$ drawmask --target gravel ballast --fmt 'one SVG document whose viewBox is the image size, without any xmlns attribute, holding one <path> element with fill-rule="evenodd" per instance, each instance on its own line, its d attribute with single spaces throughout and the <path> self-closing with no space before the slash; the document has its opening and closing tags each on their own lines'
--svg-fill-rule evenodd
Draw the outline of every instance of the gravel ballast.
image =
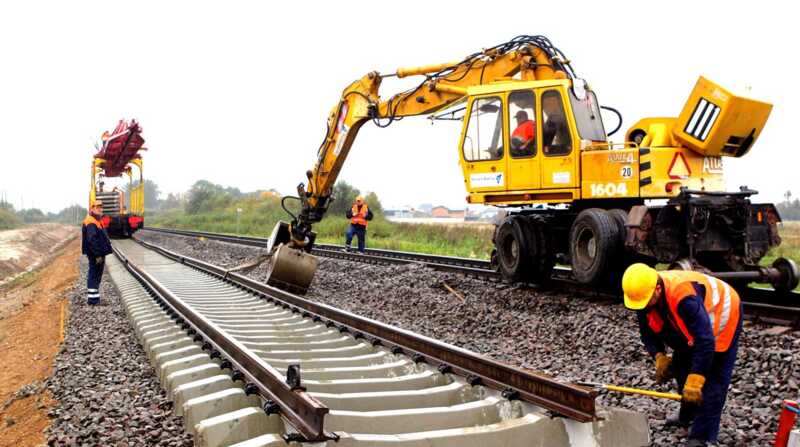
<svg viewBox="0 0 800 447">
<path fill-rule="evenodd" d="M 193 446 L 192 437 L 184 432 L 182 419 L 171 415 L 171 404 L 164 394 L 145 354 L 134 335 L 133 329 L 120 304 L 120 300 L 106 270 L 101 287 L 102 300 L 99 306 L 87 306 L 85 283 L 87 266 L 85 257 L 81 257 L 81 273 L 70 296 L 70 311 L 64 343 L 55 361 L 54 374 L 45 383 L 59 403 L 49 412 L 53 420 L 48 432 L 48 444 L 58 446 Z"/>
<path fill-rule="evenodd" d="M 437 272 L 420 265 L 377 266 L 342 260 L 321 258 L 318 271 L 306 297 L 478 352 L 509 363 L 552 375 L 566 381 L 582 380 L 675 392 L 673 388 L 654 383 L 653 364 L 640 342 L 634 314 L 618 303 L 585 300 L 552 291 L 543 292 L 502 283 L 494 284 L 456 274 Z M 797 332 L 777 330 L 770 326 L 746 322 L 731 388 L 723 416 L 719 445 L 772 445 L 782 399 L 797 398 L 800 372 L 795 366 L 800 340 Z M 264 252 L 256 248 L 220 242 L 142 232 L 140 238 L 186 255 L 227 267 L 239 265 Z M 664 416 L 679 408 L 676 402 L 609 393 L 601 396 L 599 404 L 627 408 L 649 415 L 653 445 L 678 445 L 685 437 L 685 430 L 663 427 Z M 249 274 L 255 279 L 264 280 L 264 268 L 259 268 Z M 463 297 L 455 296 L 448 287 Z"/>
</svg>

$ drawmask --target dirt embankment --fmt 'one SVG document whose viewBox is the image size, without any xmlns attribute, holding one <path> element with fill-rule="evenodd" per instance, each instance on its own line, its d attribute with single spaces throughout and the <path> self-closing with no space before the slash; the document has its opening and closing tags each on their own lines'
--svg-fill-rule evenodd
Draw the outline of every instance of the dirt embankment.
<svg viewBox="0 0 800 447">
<path fill-rule="evenodd" d="M 0 387 L 0 447 L 15 447 L 38 446 L 45 442 L 43 431 L 51 423 L 47 414 L 54 402 L 50 393 L 42 384 L 52 373 L 53 361 L 61 345 L 63 328 L 69 313 L 66 299 L 78 274 L 78 259 L 80 252 L 80 239 L 69 236 L 77 234 L 74 227 L 53 227 L 52 231 L 37 226 L 32 233 L 30 228 L 0 233 L 0 263 L 5 262 L 4 266 L 10 265 L 8 253 L 19 253 L 30 262 L 13 261 L 17 273 L 32 271 L 0 286 Z M 35 266 L 42 266 L 37 270 L 31 271 Z M 13 233 L 13 238 L 5 233 Z M 21 241 L 21 236 L 29 239 Z"/>
<path fill-rule="evenodd" d="M 19 229 L 0 231 L 0 286 L 9 283 L 21 275 L 37 268 L 52 257 L 51 255 L 72 239 L 80 235 L 77 227 L 48 223 L 46 224 L 38 224 Z"/>
</svg>

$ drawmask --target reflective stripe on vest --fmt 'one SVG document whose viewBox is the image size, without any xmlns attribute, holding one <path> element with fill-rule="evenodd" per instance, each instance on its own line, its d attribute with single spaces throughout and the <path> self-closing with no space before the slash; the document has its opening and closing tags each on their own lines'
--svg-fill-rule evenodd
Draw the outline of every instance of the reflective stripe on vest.
<svg viewBox="0 0 800 447">
<path fill-rule="evenodd" d="M 664 282 L 667 304 L 674 324 L 687 340 L 690 347 L 694 341 L 685 324 L 678 313 L 678 307 L 681 301 L 687 297 L 697 295 L 693 283 L 702 284 L 705 289 L 704 306 L 707 313 L 715 340 L 715 352 L 723 352 L 727 350 L 735 334 L 739 319 L 740 300 L 737 293 L 726 283 L 716 278 L 697 272 L 677 271 L 659 272 L 659 274 Z M 648 316 L 649 326 L 657 333 L 661 332 L 662 325 L 656 324 L 656 319 Z M 657 313 L 654 309 L 650 314 Z"/>
<path fill-rule="evenodd" d="M 361 225 L 365 227 L 367 226 L 367 222 L 366 217 L 368 213 L 368 208 L 365 202 L 361 208 L 361 212 L 358 211 L 358 205 L 353 205 L 351 212 L 353 217 L 351 219 L 351 223 Z"/>
</svg>

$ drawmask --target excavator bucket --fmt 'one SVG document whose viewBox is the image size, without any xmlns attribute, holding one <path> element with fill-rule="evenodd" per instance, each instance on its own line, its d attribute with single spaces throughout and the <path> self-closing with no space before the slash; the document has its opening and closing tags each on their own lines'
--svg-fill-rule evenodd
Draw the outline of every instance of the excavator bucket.
<svg viewBox="0 0 800 447">
<path fill-rule="evenodd" d="M 267 268 L 267 284 L 293 293 L 305 294 L 310 286 L 317 268 L 318 259 L 301 248 L 294 248 L 290 246 L 291 234 L 288 223 L 281 221 L 276 224 L 267 246 L 270 256 Z"/>
</svg>

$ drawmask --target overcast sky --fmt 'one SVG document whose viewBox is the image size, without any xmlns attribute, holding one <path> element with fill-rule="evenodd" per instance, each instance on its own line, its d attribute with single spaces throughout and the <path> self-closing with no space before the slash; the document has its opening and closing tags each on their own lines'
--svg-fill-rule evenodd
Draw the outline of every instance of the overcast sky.
<svg viewBox="0 0 800 447">
<path fill-rule="evenodd" d="M 71 203 L 86 203 L 93 144 L 104 130 L 112 130 L 119 118 L 137 118 L 142 124 L 149 151 L 145 155 L 145 174 L 165 192 L 183 191 L 200 178 L 246 190 L 274 188 L 290 194 L 314 162 L 329 111 L 346 85 L 370 71 L 393 72 L 396 68 L 450 61 L 521 34 L 545 34 L 570 58 L 577 73 L 591 83 L 601 103 L 622 110 L 625 128 L 644 116 L 677 116 L 698 75 L 705 75 L 731 90 L 775 104 L 769 122 L 751 153 L 741 160 L 724 160 L 729 190 L 744 184 L 762 191 L 761 201 L 779 201 L 788 188 L 800 195 L 797 161 L 800 110 L 797 51 L 800 35 L 795 13 L 772 2 L 632 2 L 611 6 L 612 2 L 495 2 L 483 2 L 382 2 L 181 2 L 153 1 L 43 2 L 37 1 L 1 2 L 0 11 L 0 189 L 12 203 L 55 211 Z M 426 202 L 462 208 L 466 194 L 457 156 L 458 124 L 413 118 L 380 130 L 370 123 L 363 127 L 340 177 L 363 190 L 375 191 L 389 207 Z M 387 80 L 381 92 L 385 98 L 408 85 Z M 609 116 L 606 128 L 615 125 Z"/>
</svg>

